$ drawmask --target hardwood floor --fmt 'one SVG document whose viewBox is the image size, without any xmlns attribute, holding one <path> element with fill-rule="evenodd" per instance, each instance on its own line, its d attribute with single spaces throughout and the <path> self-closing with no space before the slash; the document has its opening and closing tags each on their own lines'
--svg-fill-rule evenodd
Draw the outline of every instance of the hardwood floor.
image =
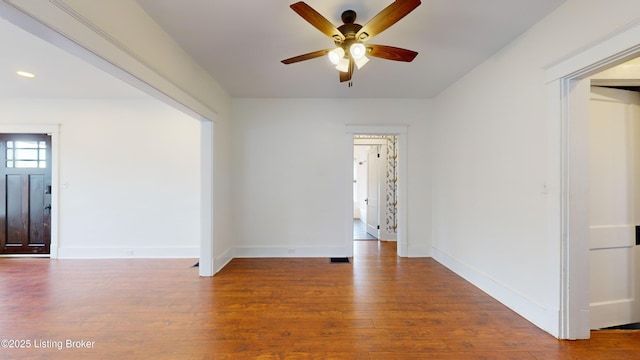
<svg viewBox="0 0 640 360">
<path fill-rule="evenodd" d="M 214 278 L 200 278 L 190 259 L 146 260 L 94 260 L 0 259 L 0 339 L 20 340 L 31 348 L 0 348 L 1 359 L 370 359 L 640 359 L 640 331 L 595 331 L 589 341 L 559 341 L 537 328 L 431 259 L 421 258 L 396 258 L 394 242 L 356 241 L 356 256 L 351 263 L 332 264 L 326 259 L 235 259 Z M 69 344 L 88 346 L 92 348 L 67 348 Z"/>
</svg>

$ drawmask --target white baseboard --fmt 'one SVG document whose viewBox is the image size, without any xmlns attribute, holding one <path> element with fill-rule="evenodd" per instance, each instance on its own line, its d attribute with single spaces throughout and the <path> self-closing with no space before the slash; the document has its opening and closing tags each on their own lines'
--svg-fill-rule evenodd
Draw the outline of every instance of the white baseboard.
<svg viewBox="0 0 640 360">
<path fill-rule="evenodd" d="M 434 259 L 489 295 L 501 303 L 514 311 L 532 323 L 555 337 L 559 337 L 559 309 L 549 309 L 529 299 L 506 286 L 462 263 L 433 247 L 431 252 Z"/>
<path fill-rule="evenodd" d="M 382 231 L 381 230 L 379 240 L 388 241 L 397 241 L 397 234 L 393 233 L 389 233 Z"/>
<path fill-rule="evenodd" d="M 214 264 L 215 268 L 214 269 L 214 274 L 218 273 L 221 270 L 232 260 L 233 260 L 233 249 L 228 249 L 230 250 L 225 251 L 222 255 L 216 258 L 215 257 Z"/>
<path fill-rule="evenodd" d="M 58 259 L 98 259 L 153 258 L 200 258 L 200 250 L 198 247 L 188 248 L 177 247 L 175 248 L 58 248 Z"/>
<path fill-rule="evenodd" d="M 235 257 L 240 258 L 257 258 L 280 257 L 345 257 L 346 251 L 344 247 L 264 247 L 236 247 L 234 250 Z"/>
<path fill-rule="evenodd" d="M 431 252 L 431 248 L 423 247 L 413 247 L 409 246 L 407 252 L 408 250 L 408 257 L 430 257 L 432 256 Z"/>
</svg>

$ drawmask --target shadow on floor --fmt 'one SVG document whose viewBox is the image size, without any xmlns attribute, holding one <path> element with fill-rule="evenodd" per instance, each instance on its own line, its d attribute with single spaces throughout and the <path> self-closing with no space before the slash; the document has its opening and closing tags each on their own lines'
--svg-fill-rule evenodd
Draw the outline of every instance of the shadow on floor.
<svg viewBox="0 0 640 360">
<path fill-rule="evenodd" d="M 376 240 L 377 238 L 366 232 L 366 224 L 362 221 L 360 219 L 354 218 L 353 225 L 353 239 L 356 240 Z"/>
<path fill-rule="evenodd" d="M 633 324 L 629 324 L 611 327 L 605 328 L 602 330 L 640 330 L 640 323 L 631 323 Z"/>
</svg>

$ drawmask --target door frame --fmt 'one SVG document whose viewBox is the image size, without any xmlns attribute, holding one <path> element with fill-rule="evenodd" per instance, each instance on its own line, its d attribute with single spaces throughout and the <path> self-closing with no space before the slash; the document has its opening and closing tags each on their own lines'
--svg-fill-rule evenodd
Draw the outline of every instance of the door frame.
<svg viewBox="0 0 640 360">
<path fill-rule="evenodd" d="M 51 239 L 49 257 L 51 259 L 58 259 L 59 229 L 59 185 L 58 181 L 59 165 L 59 124 L 0 124 L 0 133 L 13 134 L 13 133 L 24 134 L 51 134 L 51 151 L 52 155 L 51 164 L 51 182 L 52 187 L 51 202 Z M 27 255 L 19 255 L 22 256 L 29 256 Z"/>
<path fill-rule="evenodd" d="M 345 193 L 350 195 L 345 198 L 345 240 L 344 240 L 346 256 L 351 258 L 354 253 L 353 228 L 353 169 L 354 147 L 354 135 L 393 135 L 398 137 L 398 205 L 397 214 L 398 218 L 397 241 L 397 255 L 401 257 L 408 257 L 407 214 L 407 201 L 408 197 L 407 184 L 408 125 L 360 125 L 346 124 L 345 151 L 348 155 L 345 159 L 344 167 L 345 179 Z"/>
<path fill-rule="evenodd" d="M 589 314 L 589 247 L 588 225 L 589 221 L 588 202 L 588 128 L 590 85 L 589 76 L 640 55 L 640 22 L 634 22 L 617 30 L 564 59 L 546 67 L 547 93 L 547 121 L 549 128 L 549 173 L 558 180 L 559 208 L 554 203 L 550 216 L 550 234 L 559 234 L 559 271 L 560 275 L 559 300 L 559 328 L 558 337 L 562 339 L 588 339 L 590 335 Z"/>
</svg>

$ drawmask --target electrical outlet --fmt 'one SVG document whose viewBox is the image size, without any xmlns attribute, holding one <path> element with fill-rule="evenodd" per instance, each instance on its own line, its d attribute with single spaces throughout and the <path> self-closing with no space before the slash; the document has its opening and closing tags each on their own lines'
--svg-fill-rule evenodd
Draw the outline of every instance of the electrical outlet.
<svg viewBox="0 0 640 360">
<path fill-rule="evenodd" d="M 295 248 L 289 248 L 288 251 L 288 253 L 292 254 L 295 253 L 296 249 L 295 251 Z"/>
<path fill-rule="evenodd" d="M 134 252 L 132 251 L 134 250 L 126 250 L 126 255 L 131 256 L 132 256 Z"/>
</svg>

